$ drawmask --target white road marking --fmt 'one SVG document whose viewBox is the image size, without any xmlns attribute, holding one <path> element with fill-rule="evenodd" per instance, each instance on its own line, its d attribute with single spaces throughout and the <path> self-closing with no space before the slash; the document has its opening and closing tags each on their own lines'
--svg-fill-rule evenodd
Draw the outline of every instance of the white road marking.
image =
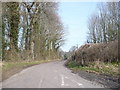
<svg viewBox="0 0 120 90">
<path fill-rule="evenodd" d="M 41 88 L 43 80 L 40 80 L 39 85 L 38 83 L 38 88 Z"/>
<path fill-rule="evenodd" d="M 83 84 L 76 82 L 78 81 L 72 80 L 73 82 L 78 84 L 78 86 L 84 85 Z"/>
<path fill-rule="evenodd" d="M 65 85 L 64 80 L 63 74 L 62 76 L 61 74 L 61 79 L 62 81 L 61 86 L 64 86 Z"/>
<path fill-rule="evenodd" d="M 64 78 L 68 79 L 70 78 L 66 77 Z"/>
<path fill-rule="evenodd" d="M 69 86 L 69 84 L 65 84 L 64 79 L 65 78 L 69 79 L 67 78 L 69 77 L 64 77 L 62 74 L 61 77 L 62 81 L 61 86 Z"/>
<path fill-rule="evenodd" d="M 79 86 L 83 85 L 79 83 L 78 83 Z"/>
<path fill-rule="evenodd" d="M 72 82 L 77 83 L 78 86 L 84 85 L 83 84 L 76 82 L 78 81 L 72 80 Z M 70 79 L 71 81 L 71 79 L 65 76 L 66 79 Z"/>
</svg>

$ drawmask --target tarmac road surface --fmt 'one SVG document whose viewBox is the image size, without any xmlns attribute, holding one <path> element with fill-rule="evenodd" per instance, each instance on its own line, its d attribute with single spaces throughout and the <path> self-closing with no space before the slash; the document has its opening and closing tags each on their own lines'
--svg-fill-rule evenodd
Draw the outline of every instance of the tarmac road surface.
<svg viewBox="0 0 120 90">
<path fill-rule="evenodd" d="M 2 83 L 2 88 L 103 88 L 105 87 L 101 85 L 84 79 L 76 74 L 72 73 L 71 70 L 70 70 L 64 66 L 65 61 L 54 61 L 56 62 L 45 63 L 33 66 L 25 69 L 9 78 Z"/>
</svg>

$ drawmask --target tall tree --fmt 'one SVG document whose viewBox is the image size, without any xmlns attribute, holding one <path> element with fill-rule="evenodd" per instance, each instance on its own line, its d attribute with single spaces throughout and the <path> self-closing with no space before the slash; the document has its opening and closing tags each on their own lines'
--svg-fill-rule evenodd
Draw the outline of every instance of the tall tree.
<svg viewBox="0 0 120 90">
<path fill-rule="evenodd" d="M 105 42 L 106 43 L 112 41 L 118 40 L 118 3 L 116 2 L 108 2 L 106 3 L 102 3 L 98 4 L 98 9 L 99 11 L 92 15 L 88 21 L 89 37 L 88 35 L 89 40 L 87 41 L 94 43 L 99 42 L 97 43 L 101 42 Z"/>
</svg>

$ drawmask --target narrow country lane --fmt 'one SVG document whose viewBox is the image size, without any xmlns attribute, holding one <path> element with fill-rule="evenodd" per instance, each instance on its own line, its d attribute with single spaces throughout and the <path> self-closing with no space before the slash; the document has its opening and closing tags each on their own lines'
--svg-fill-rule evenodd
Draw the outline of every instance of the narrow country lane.
<svg viewBox="0 0 120 90">
<path fill-rule="evenodd" d="M 89 81 L 82 78 L 76 74 L 71 73 L 71 70 L 67 69 L 64 65 L 65 61 L 57 61 L 55 62 L 46 63 L 42 64 L 33 66 L 26 69 L 25 69 L 19 73 L 18 73 L 6 80 L 2 83 L 2 88 L 103 88 L 103 86 L 101 85 L 99 85 Z"/>
</svg>

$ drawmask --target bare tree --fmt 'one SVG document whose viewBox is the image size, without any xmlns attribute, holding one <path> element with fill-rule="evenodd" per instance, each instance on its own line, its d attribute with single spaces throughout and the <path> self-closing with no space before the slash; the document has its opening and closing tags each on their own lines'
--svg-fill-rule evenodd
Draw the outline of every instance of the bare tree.
<svg viewBox="0 0 120 90">
<path fill-rule="evenodd" d="M 88 30 L 89 28 L 88 36 L 89 34 L 88 38 L 88 42 L 94 43 L 98 42 L 96 43 L 104 42 L 106 43 L 112 41 L 119 40 L 117 39 L 118 37 L 118 3 L 114 2 L 109 2 L 105 3 L 99 3 L 98 6 L 98 10 L 100 10 L 91 16 L 90 17 L 88 20 Z"/>
</svg>

